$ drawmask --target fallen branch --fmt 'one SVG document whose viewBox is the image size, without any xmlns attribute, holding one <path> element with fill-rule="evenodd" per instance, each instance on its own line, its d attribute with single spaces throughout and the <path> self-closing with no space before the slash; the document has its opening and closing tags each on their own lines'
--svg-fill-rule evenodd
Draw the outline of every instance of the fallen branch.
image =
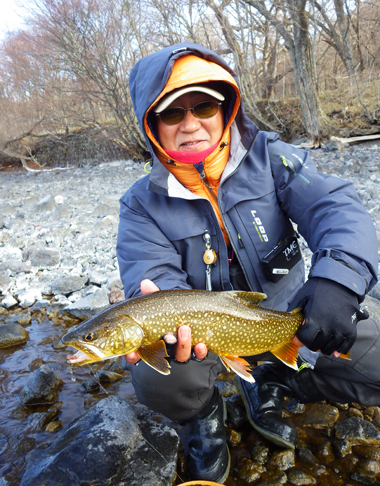
<svg viewBox="0 0 380 486">
<path fill-rule="evenodd" d="M 331 141 L 339 141 L 343 143 L 353 143 L 363 141 L 373 140 L 380 139 L 380 134 L 375 134 L 373 135 L 369 135 L 359 136 L 355 137 L 343 138 L 332 136 L 330 138 Z"/>
</svg>

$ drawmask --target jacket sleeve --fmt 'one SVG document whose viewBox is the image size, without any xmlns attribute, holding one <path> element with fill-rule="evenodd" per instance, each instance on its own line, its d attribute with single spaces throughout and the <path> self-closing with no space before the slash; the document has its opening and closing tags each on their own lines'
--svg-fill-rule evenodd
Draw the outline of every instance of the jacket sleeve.
<svg viewBox="0 0 380 486">
<path fill-rule="evenodd" d="M 151 279 L 162 290 L 191 288 L 187 282 L 187 275 L 182 269 L 181 258 L 170 241 L 164 235 L 156 223 L 134 196 L 127 192 L 120 201 L 120 216 L 116 251 L 119 265 L 120 274 L 124 287 L 125 299 L 141 293 L 140 284 L 143 279 Z"/>
<path fill-rule="evenodd" d="M 282 209 L 292 221 L 298 225 L 298 230 L 305 239 L 313 253 L 309 277 L 321 277 L 333 280 L 351 289 L 361 298 L 375 285 L 377 280 L 378 252 L 377 238 L 373 222 L 361 202 L 352 184 L 336 176 L 322 174 L 317 172 L 316 168 L 307 151 L 301 150 L 277 140 L 268 144 L 271 163 L 279 203 Z"/>
</svg>

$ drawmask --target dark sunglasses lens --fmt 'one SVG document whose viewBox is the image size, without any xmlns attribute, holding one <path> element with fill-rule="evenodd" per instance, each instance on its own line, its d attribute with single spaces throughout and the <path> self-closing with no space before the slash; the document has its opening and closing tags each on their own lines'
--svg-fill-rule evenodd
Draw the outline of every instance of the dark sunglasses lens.
<svg viewBox="0 0 380 486">
<path fill-rule="evenodd" d="M 205 101 L 207 102 L 202 102 L 194 106 L 193 111 L 194 115 L 199 118 L 202 119 L 208 118 L 214 116 L 218 111 L 218 106 L 219 106 L 218 102 L 209 101 L 211 102 Z"/>
<path fill-rule="evenodd" d="M 180 123 L 183 119 L 185 115 L 186 111 L 182 108 L 176 107 L 178 108 L 170 108 L 163 111 L 159 115 L 162 122 L 168 125 L 172 125 Z"/>
</svg>

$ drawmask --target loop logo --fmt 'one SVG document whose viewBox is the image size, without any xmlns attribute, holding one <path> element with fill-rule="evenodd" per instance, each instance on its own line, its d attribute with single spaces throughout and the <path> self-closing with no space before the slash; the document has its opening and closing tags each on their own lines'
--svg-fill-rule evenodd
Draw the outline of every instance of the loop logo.
<svg viewBox="0 0 380 486">
<path fill-rule="evenodd" d="M 252 209 L 251 213 L 254 219 L 253 223 L 258 234 L 262 242 L 268 242 L 269 240 L 265 230 L 264 226 L 261 221 L 261 219 L 257 216 L 256 215 L 257 211 L 253 210 Z"/>
</svg>

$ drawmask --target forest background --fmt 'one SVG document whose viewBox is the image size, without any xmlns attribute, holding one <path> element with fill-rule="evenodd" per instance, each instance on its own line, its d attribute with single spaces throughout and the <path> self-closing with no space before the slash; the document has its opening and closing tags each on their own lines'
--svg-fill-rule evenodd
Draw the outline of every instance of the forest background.
<svg viewBox="0 0 380 486">
<path fill-rule="evenodd" d="M 22 163 L 25 168 L 78 163 L 78 155 L 91 163 L 101 153 L 116 157 L 143 159 L 148 157 L 144 141 L 134 114 L 128 88 L 128 77 L 133 65 L 141 58 L 163 47 L 183 41 L 196 42 L 212 49 L 225 58 L 237 73 L 247 114 L 261 129 L 279 132 L 283 140 L 290 141 L 304 136 L 309 146 L 319 146 L 332 136 L 345 137 L 380 132 L 380 0 L 46 0 L 32 0 L 25 19 L 25 27 L 5 35 L 0 43 L 0 164 Z M 82 152 L 75 149 L 75 143 L 82 143 Z"/>
</svg>

